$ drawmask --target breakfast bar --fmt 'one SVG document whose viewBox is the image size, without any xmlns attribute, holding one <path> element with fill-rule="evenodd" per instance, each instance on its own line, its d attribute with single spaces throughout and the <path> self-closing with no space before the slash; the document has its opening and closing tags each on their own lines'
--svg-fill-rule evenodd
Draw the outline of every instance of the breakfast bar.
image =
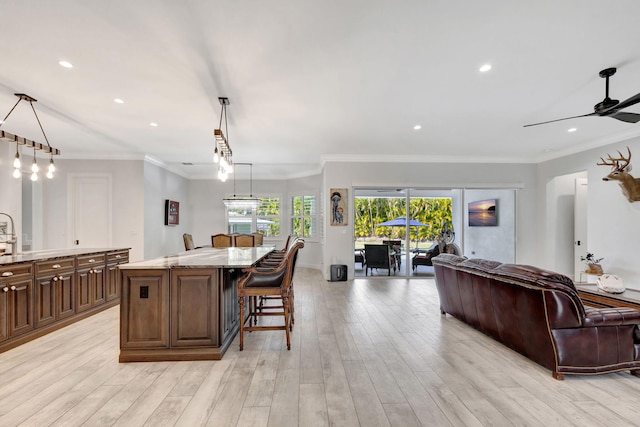
<svg viewBox="0 0 640 427">
<path fill-rule="evenodd" d="M 271 245 L 259 247 L 202 248 L 160 258 L 127 264 L 120 267 L 120 279 L 122 292 L 120 318 L 120 362 L 168 361 L 185 360 L 220 360 L 237 333 L 239 326 L 239 310 L 237 298 L 237 280 L 242 274 L 242 269 L 250 267 L 258 262 L 274 249 Z"/>
</svg>

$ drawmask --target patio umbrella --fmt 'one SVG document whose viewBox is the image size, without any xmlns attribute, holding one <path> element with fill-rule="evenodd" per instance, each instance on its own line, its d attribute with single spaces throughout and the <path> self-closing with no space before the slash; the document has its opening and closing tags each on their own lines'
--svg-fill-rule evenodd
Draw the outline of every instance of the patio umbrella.
<svg viewBox="0 0 640 427">
<path fill-rule="evenodd" d="M 391 227 L 398 226 L 402 227 L 406 226 L 406 217 L 398 217 L 397 218 L 375 225 L 378 226 L 386 226 Z M 428 224 L 425 224 L 413 219 L 412 218 L 409 222 L 410 227 L 411 226 L 428 226 Z"/>
</svg>

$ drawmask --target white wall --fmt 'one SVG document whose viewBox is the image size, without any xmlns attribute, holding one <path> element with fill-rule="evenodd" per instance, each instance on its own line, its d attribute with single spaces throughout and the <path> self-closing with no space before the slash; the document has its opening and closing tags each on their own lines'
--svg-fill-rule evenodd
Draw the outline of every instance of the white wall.
<svg viewBox="0 0 640 427">
<path fill-rule="evenodd" d="M 8 214 L 13 218 L 18 238 L 18 243 L 17 247 L 19 252 L 22 244 L 21 235 L 22 193 L 21 195 L 22 185 L 21 180 L 12 177 L 13 169 L 12 165 L 15 154 L 15 145 L 2 142 L 0 142 L 0 181 L 3 185 L 0 185 L 0 211 Z M 7 222 L 7 228 L 10 233 L 10 222 L 6 216 L 0 215 L 0 222 Z M 10 252 L 10 245 L 7 245 L 6 250 Z M 6 240 L 3 235 L 2 240 Z"/>
<path fill-rule="evenodd" d="M 233 180 L 223 183 L 218 180 L 190 180 L 189 185 L 189 210 L 191 217 L 191 231 L 196 245 L 211 245 L 211 235 L 227 232 L 226 225 L 225 209 L 222 199 L 233 194 Z M 287 237 L 291 232 L 290 225 L 288 220 L 290 213 L 290 198 L 295 195 L 319 195 L 321 178 L 319 174 L 313 176 L 284 180 L 253 180 L 252 195 L 258 197 L 271 195 L 280 197 L 282 201 L 281 222 L 281 236 L 277 238 L 266 238 L 265 243 L 274 245 L 278 248 L 283 247 Z M 301 266 L 315 268 L 320 268 L 322 253 L 322 241 L 321 236 L 315 239 L 306 239 L 304 249 L 300 252 L 297 263 Z M 250 184 L 248 180 L 236 179 L 236 194 L 243 196 L 249 195 Z"/>
<path fill-rule="evenodd" d="M 68 160 L 56 159 L 56 176 L 50 180 L 43 180 L 43 249 L 56 249 L 72 247 L 71 235 L 67 227 L 67 218 L 69 214 L 67 210 L 67 182 L 68 174 L 89 174 L 93 173 L 106 174 L 111 174 L 113 187 L 112 192 L 113 201 L 112 220 L 113 232 L 112 243 L 113 247 L 131 247 L 130 256 L 132 261 L 144 259 L 144 241 L 143 170 L 143 161 L 133 160 L 114 161 L 100 160 Z"/>
<path fill-rule="evenodd" d="M 573 277 L 574 273 L 574 210 L 575 188 L 576 178 L 587 178 L 587 172 L 576 173 L 559 176 L 552 179 L 546 185 L 547 200 L 546 213 L 546 228 L 545 232 L 546 248 L 544 256 L 540 261 L 540 266 Z"/>
<path fill-rule="evenodd" d="M 516 189 L 488 189 L 486 190 L 464 190 L 465 204 L 462 208 L 464 217 L 464 254 L 471 258 L 478 258 L 489 259 L 506 263 L 514 263 L 516 258 L 515 247 L 516 225 L 515 219 L 516 209 Z M 470 227 L 468 220 L 468 203 L 489 199 L 496 199 L 497 226 L 490 226 L 480 227 L 476 226 Z"/>
<path fill-rule="evenodd" d="M 467 164 L 445 163 L 402 163 L 391 167 L 384 163 L 355 163 L 327 162 L 324 167 L 322 188 L 325 194 L 332 188 L 349 188 L 349 198 L 353 195 L 352 187 L 445 188 L 520 188 L 517 200 L 517 224 L 536 224 L 536 164 Z M 345 227 L 332 227 L 328 225 L 328 217 L 324 217 L 325 231 L 325 244 L 323 248 L 323 261 L 322 270 L 325 278 L 329 278 L 329 265 L 335 263 L 349 265 L 348 277 L 353 279 L 353 211 L 349 211 L 349 225 Z M 537 259 L 536 247 L 537 235 L 535 226 L 518 227 L 516 239 L 516 262 L 535 264 Z M 325 212 L 329 208 L 327 196 L 323 200 Z"/>
<path fill-rule="evenodd" d="M 144 260 L 178 253 L 184 251 L 183 234 L 189 233 L 192 228 L 192 216 L 190 201 L 189 180 L 147 161 L 144 164 L 144 178 L 143 182 L 144 196 L 143 214 L 144 246 Z M 179 225 L 164 225 L 165 207 L 165 200 L 172 200 L 180 203 Z"/>
<path fill-rule="evenodd" d="M 640 138 L 634 138 L 624 143 L 614 144 L 538 164 L 538 193 L 540 230 L 546 230 L 546 218 L 544 214 L 546 210 L 546 184 L 556 177 L 586 170 L 589 184 L 588 191 L 587 223 L 588 233 L 588 247 L 583 249 L 600 257 L 604 257 L 602 264 L 605 272 L 620 275 L 628 287 L 640 288 L 640 271 L 637 260 L 640 249 L 640 202 L 629 203 L 616 182 L 602 180 L 610 171 L 610 167 L 595 165 L 600 161 L 600 157 L 606 157 L 608 153 L 616 155 L 616 149 L 626 154 L 626 146 L 640 158 Z M 545 241 L 541 239 L 538 250 L 542 255 L 546 247 Z M 632 157 L 631 165 L 640 162 Z"/>
</svg>

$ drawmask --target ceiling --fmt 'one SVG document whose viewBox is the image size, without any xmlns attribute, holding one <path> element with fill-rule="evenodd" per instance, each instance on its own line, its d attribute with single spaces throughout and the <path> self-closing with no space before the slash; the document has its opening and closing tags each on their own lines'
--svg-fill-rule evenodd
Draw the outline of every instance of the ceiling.
<svg viewBox="0 0 640 427">
<path fill-rule="evenodd" d="M 235 162 L 253 162 L 255 178 L 284 178 L 319 172 L 324 160 L 536 162 L 640 135 L 640 126 L 602 117 L 590 117 L 527 128 L 524 124 L 589 113 L 604 97 L 604 82 L 597 73 L 606 67 L 619 67 L 611 82 L 611 97 L 622 100 L 640 92 L 640 2 L 636 0 L 596 1 L 592 0 L 509 2 L 498 0 L 435 1 L 429 0 L 226 0 L 75 0 L 10 0 L 1 2 L 2 30 L 0 78 L 0 115 L 4 116 L 17 100 L 13 93 L 22 92 L 39 99 L 35 106 L 51 144 L 62 151 L 62 158 L 142 158 L 146 155 L 189 178 L 213 177 L 213 132 L 220 120 L 219 96 L 229 97 L 228 132 Z M 22 103 L 1 129 L 44 143 L 28 104 Z M 71 70 L 59 66 L 60 59 L 73 63 Z M 486 62 L 493 66 L 487 73 L 477 71 Z M 640 103 L 624 111 L 640 112 Z"/>
</svg>

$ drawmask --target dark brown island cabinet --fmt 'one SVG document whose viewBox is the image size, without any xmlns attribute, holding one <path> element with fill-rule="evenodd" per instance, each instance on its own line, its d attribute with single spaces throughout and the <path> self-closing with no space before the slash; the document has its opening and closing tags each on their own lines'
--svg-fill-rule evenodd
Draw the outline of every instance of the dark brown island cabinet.
<svg viewBox="0 0 640 427">
<path fill-rule="evenodd" d="M 217 360 L 221 358 L 239 330 L 239 309 L 237 293 L 237 281 L 243 269 L 252 266 L 274 249 L 270 247 L 255 247 L 243 248 L 234 247 L 230 248 L 202 248 L 163 258 L 127 264 L 120 269 L 122 289 L 120 328 L 120 362 L 170 361 L 183 360 Z"/>
<path fill-rule="evenodd" d="M 117 267 L 129 261 L 129 248 L 119 248 L 117 249 L 79 249 L 34 251 L 11 256 L 0 257 L 0 353 L 118 304 L 120 300 Z"/>
</svg>

